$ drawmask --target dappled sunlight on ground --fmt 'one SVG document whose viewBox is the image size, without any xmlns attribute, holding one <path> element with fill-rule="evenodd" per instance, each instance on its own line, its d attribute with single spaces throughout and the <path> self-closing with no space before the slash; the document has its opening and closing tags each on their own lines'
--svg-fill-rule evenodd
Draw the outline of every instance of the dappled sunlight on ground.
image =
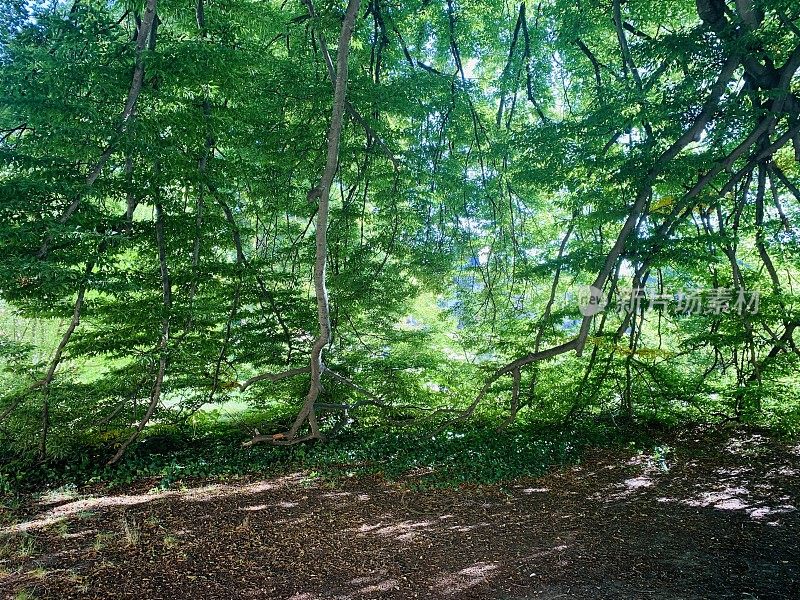
<svg viewBox="0 0 800 600">
<path fill-rule="evenodd" d="M 0 534 L 0 596 L 25 586 L 35 588 L 37 598 L 248 598 L 292 600 L 350 600 L 436 598 L 523 600 L 529 598 L 628 599 L 651 598 L 800 598 L 800 558 L 797 545 L 800 517 L 797 510 L 800 455 L 761 436 L 745 436 L 720 444 L 714 453 L 701 446 L 669 456 L 667 469 L 647 453 L 599 451 L 579 465 L 533 480 L 519 480 L 505 485 L 423 490 L 377 478 L 349 478 L 335 483 L 309 479 L 301 475 L 235 484 L 213 484 L 180 491 L 80 496 L 74 491 L 42 497 Z"/>
<path fill-rule="evenodd" d="M 72 516 L 87 512 L 108 508 L 134 506 L 168 498 L 187 501 L 201 502 L 233 495 L 242 495 L 257 494 L 283 486 L 301 481 L 299 473 L 269 481 L 265 481 L 244 485 L 214 484 L 183 491 L 156 491 L 134 495 L 92 496 L 64 503 L 31 519 L 0 529 L 0 534 L 19 533 L 51 526 Z"/>
<path fill-rule="evenodd" d="M 479 562 L 462 569 L 455 573 L 442 578 L 435 583 L 435 589 L 440 593 L 446 596 L 451 596 L 456 595 L 487 581 L 491 574 L 498 569 L 498 565 L 494 563 Z"/>
<path fill-rule="evenodd" d="M 291 502 L 283 502 L 276 504 L 265 504 L 253 505 L 245 507 L 239 507 L 238 510 L 243 511 L 255 512 L 260 511 L 268 510 L 272 508 L 282 508 L 286 509 L 295 507 L 298 504 Z"/>
<path fill-rule="evenodd" d="M 769 493 L 774 490 L 769 486 L 752 486 L 758 489 L 759 493 L 741 485 L 731 484 L 726 484 L 726 479 L 722 479 L 716 485 L 712 484 L 708 490 L 699 492 L 688 498 L 679 498 L 661 497 L 657 499 L 661 502 L 675 502 L 692 507 L 710 507 L 720 510 L 743 511 L 754 519 L 766 519 L 797 510 L 795 505 L 790 503 L 791 499 L 790 495 L 777 495 Z"/>
<path fill-rule="evenodd" d="M 433 522 L 429 521 L 413 522 L 411 521 L 402 521 L 402 522 L 391 524 L 380 523 L 373 525 L 361 525 L 357 530 L 359 534 L 364 535 L 370 534 L 385 537 L 391 537 L 400 541 L 410 541 L 414 539 L 424 530 L 430 528 Z"/>
<path fill-rule="evenodd" d="M 706 478 L 686 483 L 691 492 L 687 494 L 684 488 L 679 496 L 665 495 L 658 498 L 659 502 L 680 504 L 691 507 L 708 508 L 725 511 L 738 511 L 754 520 L 764 521 L 770 525 L 780 524 L 780 516 L 797 511 L 797 496 L 785 492 L 785 482 L 796 477 L 800 470 L 797 465 L 787 463 L 793 453 L 788 452 L 777 460 L 748 462 L 755 457 L 769 453 L 769 439 L 759 434 L 749 434 L 733 438 L 724 447 L 724 451 L 740 459 L 740 464 L 716 467 Z"/>
<path fill-rule="evenodd" d="M 631 478 L 619 483 L 613 484 L 612 488 L 595 493 L 590 498 L 607 502 L 615 502 L 620 501 L 642 490 L 652 487 L 655 483 L 651 478 L 645 475 Z"/>
<path fill-rule="evenodd" d="M 522 489 L 522 493 L 525 494 L 532 494 L 545 493 L 550 491 L 549 488 L 540 487 L 540 488 L 529 487 L 527 488 Z"/>
<path fill-rule="evenodd" d="M 736 455 L 754 455 L 768 450 L 770 439 L 764 435 L 756 433 L 741 433 L 731 438 L 723 449 L 728 453 Z"/>
</svg>

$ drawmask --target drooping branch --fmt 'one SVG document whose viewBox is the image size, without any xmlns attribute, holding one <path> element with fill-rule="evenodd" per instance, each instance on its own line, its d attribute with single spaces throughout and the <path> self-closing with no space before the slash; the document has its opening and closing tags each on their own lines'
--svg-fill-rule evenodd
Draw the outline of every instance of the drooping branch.
<svg viewBox="0 0 800 600">
<path fill-rule="evenodd" d="M 344 103 L 346 114 L 362 127 L 365 131 L 369 140 L 373 141 L 377 145 L 392 164 L 396 171 L 400 169 L 401 165 L 400 161 L 388 145 L 372 127 L 369 123 L 353 105 L 345 98 Z M 317 32 L 317 37 L 327 71 L 330 79 L 335 89 L 336 79 L 336 70 L 327 43 L 324 33 L 321 30 Z M 302 0 L 306 6 L 311 18 L 316 18 L 317 15 L 313 0 Z M 377 8 L 373 10 L 381 10 Z"/>
<path fill-rule="evenodd" d="M 534 342 L 534 356 L 539 353 L 544 334 L 549 324 L 563 267 L 563 260 L 566 249 L 575 227 L 577 215 L 573 214 L 566 232 L 561 241 L 556 259 L 556 269 L 551 284 L 550 294 L 541 317 Z M 512 370 L 514 381 L 512 389 L 512 400 L 510 413 L 504 425 L 508 425 L 515 420 L 517 414 L 521 407 L 519 400 L 520 373 L 521 367 Z M 530 386 L 530 399 L 536 394 L 537 377 L 538 373 L 534 371 Z"/>
<path fill-rule="evenodd" d="M 766 192 L 766 187 L 767 171 L 766 167 L 763 163 L 759 165 L 758 174 L 758 185 L 756 197 L 756 232 L 755 241 L 758 254 L 769 274 L 775 296 L 781 295 L 781 289 L 780 278 L 768 252 L 765 241 L 764 228 L 764 200 Z"/>
<path fill-rule="evenodd" d="M 254 376 L 239 384 L 240 391 L 244 391 L 254 384 L 263 381 L 275 382 L 303 374 L 307 374 L 311 373 L 311 367 L 298 367 L 300 368 L 291 369 L 277 373 L 265 373 Z"/>
<path fill-rule="evenodd" d="M 774 163 L 770 163 L 769 167 L 770 171 L 786 188 L 795 198 L 796 202 L 800 203 L 800 189 L 790 180 L 779 166 Z"/>
<path fill-rule="evenodd" d="M 533 74 L 531 68 L 532 51 L 531 50 L 531 42 L 527 18 L 523 14 L 522 25 L 522 29 L 524 44 L 524 49 L 523 60 L 525 63 L 526 85 L 526 93 L 528 99 L 534 107 L 540 119 L 543 123 L 549 121 L 534 93 L 533 88 Z M 524 2 L 521 7 L 521 12 L 524 8 Z"/>
<path fill-rule="evenodd" d="M 619 259 L 630 236 L 647 206 L 652 195 L 652 188 L 658 177 L 672 160 L 687 146 L 700 135 L 712 118 L 732 76 L 741 62 L 739 54 L 734 53 L 727 58 L 700 111 L 693 121 L 691 126 L 674 142 L 656 158 L 646 174 L 615 242 L 605 259 L 602 267 L 591 287 L 596 290 L 602 290 Z M 552 348 L 532 352 L 497 369 L 487 380 L 472 403 L 456 418 L 460 420 L 469 417 L 475 410 L 495 382 L 502 377 L 532 363 L 549 359 L 574 350 L 579 357 L 586 343 L 595 314 L 584 315 L 579 333 L 575 338 Z M 687 196 L 696 196 L 724 167 L 711 169 Z M 748 145 L 741 149 L 742 154 L 764 131 L 757 131 L 747 139 L 752 139 Z M 732 162 L 738 155 L 729 158 Z"/>
<path fill-rule="evenodd" d="M 523 1 L 520 5 L 517 19 L 513 30 L 512 39 L 509 49 L 508 58 L 500 76 L 500 90 L 501 94 L 496 117 L 496 126 L 500 128 L 502 121 L 503 113 L 506 102 L 506 96 L 505 83 L 512 65 L 514 55 L 522 25 L 526 18 L 525 4 Z"/>
<path fill-rule="evenodd" d="M 786 233 L 791 232 L 791 225 L 780 200 L 780 193 L 777 184 L 778 175 L 773 168 L 773 165 L 768 163 L 767 166 L 767 171 L 770 184 L 770 190 L 774 205 L 777 211 L 783 228 Z M 800 198 L 800 192 L 798 192 L 796 198 Z"/>
<path fill-rule="evenodd" d="M 636 86 L 640 93 L 642 92 L 642 81 L 638 69 L 634 63 L 632 57 L 625 32 L 624 25 L 621 14 L 621 4 L 620 0 L 612 0 L 612 5 L 613 19 L 617 33 L 618 41 L 623 59 L 624 72 L 630 71 L 635 82 Z"/>
<path fill-rule="evenodd" d="M 156 191 L 157 201 L 155 205 L 156 220 L 155 224 L 159 266 L 162 283 L 162 298 L 163 310 L 161 336 L 159 346 L 159 361 L 155 381 L 151 391 L 150 401 L 147 410 L 133 433 L 120 447 L 113 457 L 108 461 L 107 465 L 113 465 L 123 456 L 127 449 L 139 436 L 153 415 L 160 401 L 163 382 L 168 360 L 168 349 L 170 338 L 170 313 L 172 305 L 171 283 L 167 260 L 167 253 L 164 228 L 165 224 L 164 210 Z"/>
<path fill-rule="evenodd" d="M 41 459 L 46 455 L 47 440 L 50 424 L 49 412 L 50 406 L 49 397 L 51 384 L 54 378 L 57 369 L 61 362 L 63 354 L 73 334 L 80 322 L 81 315 L 88 284 L 88 280 L 94 268 L 94 262 L 88 262 L 85 267 L 84 275 L 79 286 L 74 305 L 72 318 L 59 343 L 50 362 L 49 366 L 44 378 L 32 386 L 31 390 L 41 388 L 43 395 L 41 417 L 42 426 L 40 435 L 38 452 Z"/>
<path fill-rule="evenodd" d="M 740 62 L 738 55 L 733 54 L 725 62 L 700 112 L 690 127 L 667 149 L 659 156 L 647 173 L 613 247 L 607 255 L 602 268 L 591 287 L 599 290 L 603 288 L 625 246 L 629 236 L 651 197 L 652 187 L 661 171 L 689 144 L 698 137 L 711 119 L 716 110 L 719 101 L 726 89 L 729 82 Z M 580 355 L 586 342 L 594 315 L 584 316 L 577 340 L 576 352 Z"/>
<path fill-rule="evenodd" d="M 287 347 L 287 354 L 286 363 L 290 364 L 293 354 L 293 344 L 291 332 L 286 321 L 283 316 L 274 293 L 268 289 L 264 280 L 258 270 L 245 255 L 241 238 L 241 233 L 237 224 L 232 210 L 219 193 L 215 186 L 209 183 L 208 188 L 214 195 L 223 212 L 230 227 L 235 249 L 237 254 L 236 259 L 238 263 L 243 265 L 252 271 L 262 297 L 266 298 L 275 317 L 282 331 Z M 262 309 L 264 306 L 261 301 Z"/>
<path fill-rule="evenodd" d="M 598 60 L 594 54 L 584 42 L 579 37 L 574 41 L 581 51 L 589 60 L 593 68 L 598 97 L 602 103 L 603 100 L 603 89 L 600 68 L 601 66 Z"/>
<path fill-rule="evenodd" d="M 114 139 L 108 144 L 87 174 L 83 190 L 79 192 L 70 204 L 58 218 L 58 223 L 64 224 L 78 208 L 84 196 L 93 185 L 104 167 L 116 149 L 118 140 L 127 128 L 132 117 L 144 83 L 144 51 L 154 51 L 158 20 L 156 9 L 157 0 L 147 0 L 144 13 L 137 31 L 135 46 L 135 64 L 131 82 L 123 109 L 114 132 Z M 49 235 L 44 241 L 38 253 L 39 258 L 44 258 L 47 254 L 51 239 Z"/>
</svg>

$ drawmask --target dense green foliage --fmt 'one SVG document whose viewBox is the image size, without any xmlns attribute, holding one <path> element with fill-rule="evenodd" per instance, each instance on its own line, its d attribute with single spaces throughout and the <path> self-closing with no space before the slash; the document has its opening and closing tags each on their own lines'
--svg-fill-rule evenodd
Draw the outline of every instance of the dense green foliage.
<svg viewBox="0 0 800 600">
<path fill-rule="evenodd" d="M 793 0 L 640 2 L 551 0 L 541 3 L 457 0 L 363 3 L 349 50 L 348 105 L 331 201 L 327 254 L 332 334 L 319 409 L 325 429 L 347 439 L 332 446 L 238 450 L 230 443 L 285 424 L 269 416 L 295 413 L 308 386 L 307 365 L 317 327 L 313 277 L 316 187 L 324 164 L 333 88 L 324 53 L 341 27 L 344 3 L 231 0 L 133 2 L 79 0 L 38 4 L 6 2 L 0 10 L 0 442 L 7 467 L 41 459 L 60 465 L 79 455 L 95 471 L 141 429 L 145 442 L 130 448 L 136 458 L 162 429 L 185 432 L 219 414 L 251 409 L 248 418 L 221 425 L 226 455 L 193 459 L 267 466 L 307 451 L 321 461 L 362 459 L 396 433 L 367 434 L 352 418 L 380 429 L 414 418 L 434 425 L 452 417 L 488 418 L 493 425 L 467 435 L 503 437 L 501 454 L 518 447 L 520 460 L 547 465 L 565 449 L 563 436 L 546 449 L 510 428 L 496 432 L 510 414 L 539 425 L 607 414 L 619 421 L 747 420 L 792 431 L 800 421 L 800 293 L 800 77 L 800 11 Z M 469 443 L 431 444 L 413 430 L 395 460 L 398 469 L 444 461 L 445 453 L 468 454 Z M 597 315 L 581 314 L 584 290 L 593 283 L 611 303 Z M 292 369 L 294 377 L 247 379 Z M 687 310 L 687 298 L 697 293 L 702 310 Z M 626 297 L 644 297 L 625 311 Z M 147 14 L 156 7 L 148 36 Z"/>
</svg>

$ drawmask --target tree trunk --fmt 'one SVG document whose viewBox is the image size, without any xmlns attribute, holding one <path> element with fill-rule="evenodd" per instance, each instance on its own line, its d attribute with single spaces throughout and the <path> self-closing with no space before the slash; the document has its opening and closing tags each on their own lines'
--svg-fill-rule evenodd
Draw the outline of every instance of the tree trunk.
<svg viewBox="0 0 800 600">
<path fill-rule="evenodd" d="M 316 227 L 316 253 L 314 271 L 314 282 L 317 306 L 319 333 L 313 346 L 310 360 L 311 376 L 310 387 L 302 408 L 286 437 L 291 441 L 295 438 L 306 420 L 311 430 L 310 438 L 321 438 L 314 411 L 314 405 L 323 390 L 321 376 L 324 369 L 323 358 L 323 351 L 330 341 L 331 327 L 328 291 L 326 285 L 327 233 L 329 210 L 329 197 L 339 158 L 339 147 L 346 103 L 349 46 L 361 0 L 349 0 L 348 7 L 342 25 L 337 52 L 337 67 L 334 86 L 334 98 L 330 125 L 328 134 L 327 157 L 324 171 L 319 185 L 309 192 L 309 199 L 317 198 L 319 205 Z"/>
</svg>

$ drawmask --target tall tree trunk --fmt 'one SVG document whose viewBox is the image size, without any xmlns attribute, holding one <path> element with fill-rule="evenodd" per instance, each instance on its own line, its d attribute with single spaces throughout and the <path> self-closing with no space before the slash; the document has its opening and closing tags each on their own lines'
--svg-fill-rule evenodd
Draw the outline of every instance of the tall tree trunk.
<svg viewBox="0 0 800 600">
<path fill-rule="evenodd" d="M 314 271 L 314 282 L 317 306 L 319 333 L 313 346 L 310 360 L 311 376 L 310 387 L 303 406 L 286 437 L 290 440 L 295 439 L 301 427 L 307 420 L 311 431 L 308 439 L 321 437 L 318 427 L 314 410 L 314 405 L 323 390 L 321 376 L 324 369 L 323 358 L 323 351 L 330 341 L 331 327 L 328 292 L 326 285 L 327 235 L 330 191 L 337 168 L 339 157 L 339 147 L 346 103 L 349 46 L 361 0 L 349 0 L 348 6 L 342 25 L 337 52 L 337 67 L 335 75 L 334 96 L 331 119 L 328 135 L 327 156 L 325 167 L 320 183 L 309 192 L 309 199 L 318 199 L 319 207 L 316 226 L 316 253 Z"/>
</svg>

